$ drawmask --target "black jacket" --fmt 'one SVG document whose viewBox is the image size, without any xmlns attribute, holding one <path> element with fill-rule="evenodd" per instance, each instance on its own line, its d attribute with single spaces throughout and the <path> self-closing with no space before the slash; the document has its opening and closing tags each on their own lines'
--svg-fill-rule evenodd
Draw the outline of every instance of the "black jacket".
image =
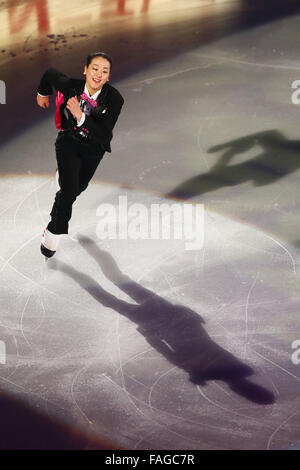
<svg viewBox="0 0 300 470">
<path fill-rule="evenodd" d="M 100 146 L 106 151 L 111 152 L 110 142 L 113 136 L 112 132 L 117 120 L 124 102 L 124 99 L 117 89 L 105 82 L 97 98 L 98 106 L 92 109 L 90 115 L 86 115 L 84 123 L 82 127 L 86 128 L 89 132 L 86 142 L 91 144 Z M 82 79 L 70 78 L 65 75 L 54 68 L 48 68 L 43 75 L 37 90 L 41 95 L 49 95 L 53 93 L 52 87 L 64 94 L 64 102 L 60 105 L 61 123 L 61 129 L 73 131 L 77 124 L 77 121 L 66 107 L 67 102 L 70 97 L 75 96 L 79 97 L 84 90 L 86 80 Z"/>
</svg>

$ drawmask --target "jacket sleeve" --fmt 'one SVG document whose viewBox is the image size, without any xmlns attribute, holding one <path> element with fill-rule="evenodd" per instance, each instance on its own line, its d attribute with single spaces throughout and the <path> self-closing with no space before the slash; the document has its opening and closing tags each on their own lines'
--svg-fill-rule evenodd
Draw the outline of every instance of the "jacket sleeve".
<svg viewBox="0 0 300 470">
<path fill-rule="evenodd" d="M 89 132 L 90 137 L 95 141 L 100 144 L 104 140 L 111 140 L 112 136 L 112 131 L 116 123 L 124 103 L 124 98 L 118 93 L 112 96 L 108 101 L 105 106 L 99 106 L 93 109 L 92 110 L 90 115 L 85 115 L 84 126 Z"/>
<path fill-rule="evenodd" d="M 70 78 L 65 75 L 54 68 L 48 68 L 43 75 L 41 79 L 38 87 L 37 92 L 42 95 L 50 95 L 53 93 L 52 88 L 53 86 L 57 90 L 64 93 L 69 86 Z"/>
</svg>

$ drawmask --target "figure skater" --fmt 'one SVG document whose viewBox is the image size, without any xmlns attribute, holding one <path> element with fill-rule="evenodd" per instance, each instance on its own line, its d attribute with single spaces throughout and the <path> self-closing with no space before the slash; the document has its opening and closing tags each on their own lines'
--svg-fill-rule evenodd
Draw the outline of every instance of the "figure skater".
<svg viewBox="0 0 300 470">
<path fill-rule="evenodd" d="M 59 189 L 56 193 L 54 203 L 50 214 L 51 219 L 44 231 L 40 248 L 43 255 L 48 259 L 54 255 L 58 246 L 61 234 L 68 234 L 68 226 L 72 213 L 72 206 L 78 195 L 86 189 L 100 162 L 105 152 L 111 152 L 110 142 L 113 136 L 112 131 L 116 123 L 124 102 L 123 98 L 116 88 L 108 84 L 112 66 L 112 59 L 103 52 L 97 52 L 88 55 L 83 73 L 87 80 L 68 77 L 54 68 L 47 69 L 41 79 L 37 92 L 37 104 L 43 108 L 49 108 L 49 95 L 53 94 L 52 86 L 56 91 L 56 104 L 55 123 L 59 131 L 55 143 Z"/>
</svg>

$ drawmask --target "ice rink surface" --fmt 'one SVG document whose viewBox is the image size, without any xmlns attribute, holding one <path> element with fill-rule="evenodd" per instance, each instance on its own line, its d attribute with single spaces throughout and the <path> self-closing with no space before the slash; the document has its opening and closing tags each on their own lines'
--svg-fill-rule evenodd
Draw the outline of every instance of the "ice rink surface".
<svg viewBox="0 0 300 470">
<path fill-rule="evenodd" d="M 17 407 L 25 407 L 32 434 L 46 423 L 82 437 L 47 441 L 47 427 L 42 441 L 37 434 L 23 440 L 23 447 L 55 447 L 100 448 L 104 441 L 128 449 L 288 449 L 300 443 L 300 361 L 299 296 L 299 172 L 300 166 L 299 107 L 292 102 L 293 82 L 300 79 L 299 44 L 300 8 L 289 2 L 277 12 L 240 1 L 132 2 L 89 2 L 83 7 L 76 1 L 69 23 L 57 0 L 36 17 L 26 1 L 0 9 L 1 34 L 7 40 L 0 61 L 0 78 L 6 82 L 6 104 L 0 106 L 2 124 L 0 206 L 1 243 L 0 252 L 1 293 L 0 338 L 5 349 L 0 366 L 0 386 L 4 397 L 0 405 L 6 425 L 14 426 L 11 438 L 2 423 L 0 448 L 13 447 L 14 432 L 22 446 L 22 426 L 18 434 L 18 414 L 6 404 L 14 399 Z M 106 154 L 98 168 L 92 183 L 74 204 L 69 236 L 65 235 L 54 258 L 45 263 L 39 251 L 41 234 L 48 221 L 55 193 L 54 112 L 36 108 L 35 91 L 42 72 L 51 65 L 71 76 L 81 76 L 86 53 L 101 48 L 115 56 L 114 82 L 126 101 L 112 141 L 113 154 Z M 128 205 L 140 203 L 150 211 L 153 204 L 204 205 L 204 245 L 198 250 L 188 250 L 183 239 L 100 239 L 97 232 L 99 220 L 97 209 L 104 203 L 117 208 L 121 197 L 127 197 Z M 23 14 L 23 30 L 18 23 Z"/>
</svg>

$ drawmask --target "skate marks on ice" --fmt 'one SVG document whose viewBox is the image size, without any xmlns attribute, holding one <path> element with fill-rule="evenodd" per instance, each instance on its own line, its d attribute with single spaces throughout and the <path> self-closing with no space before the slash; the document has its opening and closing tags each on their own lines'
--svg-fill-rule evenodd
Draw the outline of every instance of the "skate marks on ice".
<svg viewBox="0 0 300 470">
<path fill-rule="evenodd" d="M 40 406 L 52 417 L 90 431 L 96 436 L 114 436 L 120 445 L 139 448 L 163 447 L 194 448 L 243 448 L 245 435 L 251 448 L 266 448 L 266 439 L 279 427 L 270 446 L 280 447 L 287 444 L 286 434 L 290 421 L 296 429 L 297 416 L 281 426 L 295 412 L 298 398 L 297 371 L 288 358 L 291 340 L 296 329 L 294 313 L 297 309 L 297 300 L 289 295 L 297 280 L 287 253 L 258 230 L 207 210 L 205 223 L 206 239 L 203 253 L 185 251 L 182 241 L 99 241 L 95 234 L 96 223 L 95 212 L 100 200 L 117 204 L 119 195 L 124 189 L 93 184 L 76 206 L 70 234 L 77 242 L 65 237 L 54 259 L 50 260 L 41 278 L 42 258 L 39 252 L 41 226 L 47 217 L 55 177 L 48 184 L 35 180 L 29 185 L 24 182 L 22 199 L 31 194 L 20 207 L 20 198 L 15 205 L 9 204 L 0 222 L 6 231 L 7 242 L 1 254 L 2 264 L 1 278 L 3 306 L 1 320 L 1 332 L 10 352 L 8 362 L 0 374 L 7 390 L 12 392 L 19 386 L 36 406 Z M 143 202 L 147 205 L 164 199 L 126 189 L 129 202 Z M 30 225 L 24 216 L 30 212 Z M 32 190 L 39 187 L 35 196 Z"/>
<path fill-rule="evenodd" d="M 83 247 L 96 261 L 105 276 L 133 300 L 135 304 L 125 302 L 106 291 L 89 276 L 60 261 L 53 261 L 49 267 L 61 270 L 73 279 L 103 305 L 116 311 L 138 325 L 137 329 L 151 346 L 177 367 L 187 372 L 191 381 L 196 384 L 204 384 L 208 380 L 222 380 L 228 383 L 230 388 L 243 394 L 248 399 L 261 404 L 273 403 L 274 396 L 258 386 L 247 387 L 245 378 L 253 374 L 253 370 L 248 366 L 220 347 L 208 336 L 203 326 L 204 322 L 200 315 L 183 305 L 175 305 L 134 281 L 120 271 L 113 257 L 106 251 L 100 249 L 91 238 L 80 236 L 79 241 Z"/>
</svg>

